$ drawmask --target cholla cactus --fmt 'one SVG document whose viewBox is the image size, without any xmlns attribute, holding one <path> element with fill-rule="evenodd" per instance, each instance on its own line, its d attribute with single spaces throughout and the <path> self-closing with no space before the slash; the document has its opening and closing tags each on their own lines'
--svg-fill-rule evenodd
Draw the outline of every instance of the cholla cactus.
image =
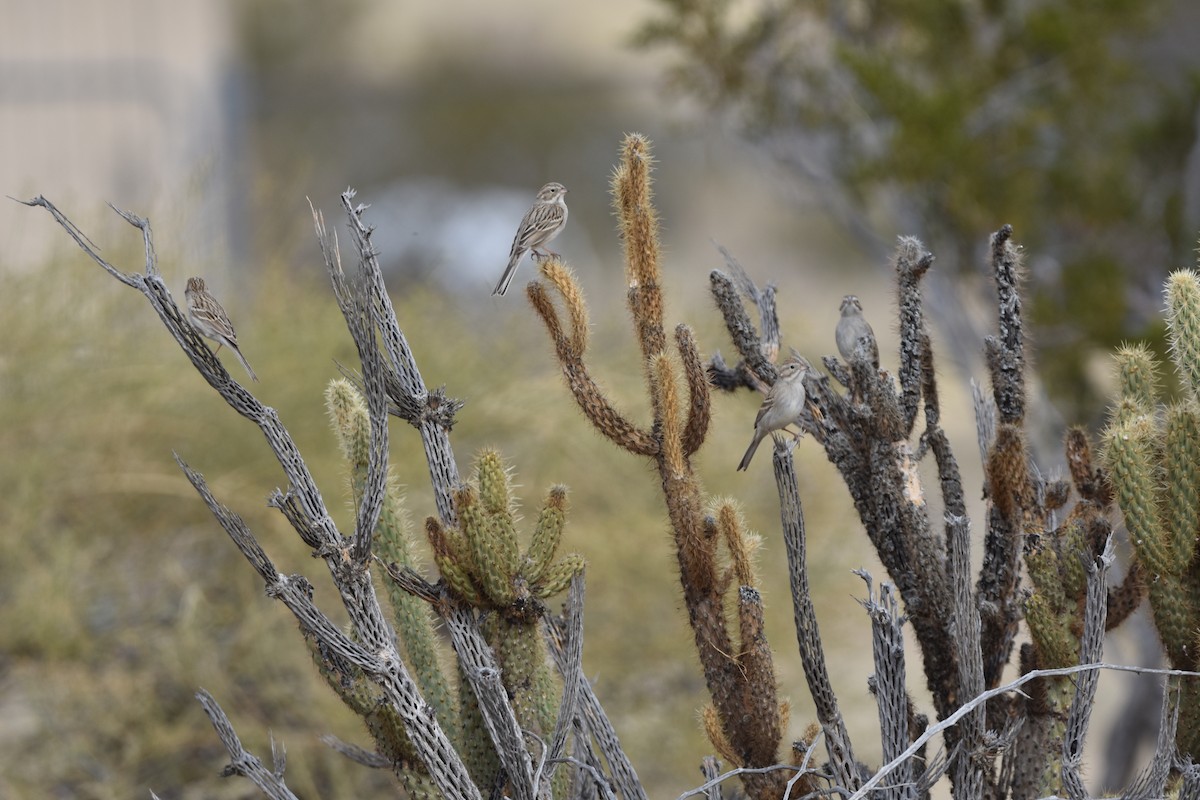
<svg viewBox="0 0 1200 800">
<path fill-rule="evenodd" d="M 1111 496 L 1106 477 L 1094 467 L 1090 444 L 1084 430 L 1076 427 L 1067 433 L 1065 450 L 1079 498 L 1058 529 L 1041 532 L 1028 531 L 1024 560 L 1033 589 L 1025 603 L 1025 618 L 1033 644 L 1021 650 L 1023 668 L 1049 669 L 1070 667 L 1093 658 L 1082 650 L 1088 588 L 1087 569 L 1104 551 L 1111 534 L 1109 518 Z M 1021 742 L 1029 745 L 1023 759 L 1029 768 L 1029 780 L 1037 797 L 1054 794 L 1062 787 L 1064 739 L 1070 735 L 1067 724 L 1078 689 L 1074 676 L 1046 677 L 1029 685 L 1032 701 L 1027 720 L 1028 734 Z M 1139 573 L 1131 572 L 1124 582 L 1109 594 L 1108 629 L 1122 622 L 1140 604 L 1144 590 Z M 1045 486 L 1043 507 L 1048 513 L 1066 503 L 1070 486 L 1060 480 Z"/>
<path fill-rule="evenodd" d="M 555 560 L 566 521 L 566 487 L 551 487 L 526 551 L 522 553 L 517 538 L 511 485 L 498 453 L 487 449 L 478 458 L 474 482 L 455 491 L 454 502 L 460 529 L 448 528 L 432 517 L 425 523 L 437 567 L 452 590 L 472 606 L 487 612 L 483 630 L 493 648 L 521 727 L 545 736 L 553 730 L 561 690 L 547 654 L 540 627 L 546 600 L 564 591 L 585 565 L 581 556 L 572 553 Z M 422 693 L 459 745 L 471 773 L 481 785 L 490 785 L 499 767 L 473 693 L 459 674 L 458 696 L 449 688 L 428 604 L 389 581 L 387 589 L 395 615 L 398 643 L 417 677 Z M 422 772 L 399 720 L 364 673 L 333 654 L 322 650 L 309 638 L 318 669 L 347 705 L 363 718 L 379 752 L 395 765 L 397 773 L 414 794 L 432 797 L 433 786 Z M 332 381 L 325 396 L 338 441 L 350 468 L 350 486 L 357 505 L 366 477 L 370 430 L 367 409 L 358 391 L 347 380 Z M 408 519 L 398 491 L 389 483 L 376 531 L 375 552 L 387 563 L 413 567 Z"/>
<path fill-rule="evenodd" d="M 1199 665 L 1197 634 L 1200 629 L 1200 569 L 1196 557 L 1196 540 L 1200 525 L 1200 495 L 1197 490 L 1200 473 L 1200 279 L 1190 270 L 1171 274 L 1166 289 L 1171 350 L 1184 393 L 1182 400 L 1164 406 L 1158 392 L 1156 359 L 1148 349 L 1139 345 L 1122 348 L 1117 354 L 1122 393 L 1105 434 L 1105 458 L 1112 477 L 1113 488 L 1146 580 L 1154 621 L 1171 664 L 1178 669 L 1196 670 Z M 1193 682 L 1184 685 L 1177 743 L 1182 753 L 1200 754 L 1200 691 Z"/>
<path fill-rule="evenodd" d="M 550 488 L 527 549 L 522 553 L 516 531 L 513 497 L 509 477 L 496 450 L 484 450 L 476 461 L 475 481 L 455 492 L 454 501 L 460 528 L 449 528 L 431 516 L 425 524 L 439 570 L 452 590 L 470 604 L 482 610 L 495 612 L 486 617 L 485 634 L 495 653 L 521 727 L 545 736 L 553 730 L 560 692 L 539 625 L 546 611 L 545 600 L 565 590 L 573 577 L 582 572 L 585 563 L 581 555 L 571 553 L 555 561 L 565 523 L 567 506 L 565 486 Z"/>
<path fill-rule="evenodd" d="M 539 268 L 546 281 L 529 285 L 527 295 L 547 328 L 568 387 L 584 415 L 598 432 L 626 451 L 651 461 L 659 473 L 678 562 L 682 596 L 713 705 L 704 715 L 710 740 L 731 764 L 754 768 L 744 775 L 744 784 L 751 798 L 781 797 L 787 780 L 783 772 L 764 769 L 781 761 L 780 748 L 788 712 L 777 691 L 773 659 L 762 626 L 763 605 L 758 586 L 740 582 L 753 579 L 744 556 L 753 549 L 741 522 L 731 506 L 708 497 L 691 460 L 706 439 L 711 419 L 710 382 L 692 328 L 680 323 L 668 337 L 662 284 L 658 216 L 653 200 L 651 175 L 654 162 L 649 141 L 641 134 L 628 134 L 622 142 L 621 158 L 612 175 L 611 191 L 624 249 L 626 297 L 640 354 L 652 424 L 640 425 L 605 394 L 586 361 L 588 342 L 588 310 L 578 283 L 559 259 L 545 259 Z M 777 371 L 764 354 L 759 357 L 761 373 L 772 381 Z M 730 574 L 721 563 L 722 541 L 736 566 Z M 802 783 L 794 788 L 802 794 L 815 788 Z"/>
</svg>

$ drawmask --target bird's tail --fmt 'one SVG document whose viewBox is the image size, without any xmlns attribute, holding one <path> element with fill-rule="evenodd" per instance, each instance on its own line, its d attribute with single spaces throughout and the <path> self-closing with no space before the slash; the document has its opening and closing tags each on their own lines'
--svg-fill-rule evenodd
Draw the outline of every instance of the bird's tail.
<svg viewBox="0 0 1200 800">
<path fill-rule="evenodd" d="M 239 348 L 235 346 L 231 346 L 231 348 L 254 382 L 258 382 L 258 378 L 248 362 L 241 353 Z"/>
<path fill-rule="evenodd" d="M 761 437 L 755 436 L 749 446 L 737 468 L 737 471 L 743 471 L 747 469 L 761 441 Z"/>
<path fill-rule="evenodd" d="M 493 292 L 493 296 L 497 295 L 502 296 L 506 293 L 519 265 L 523 252 L 519 252 L 512 255 L 505 270 L 495 288 Z"/>
</svg>

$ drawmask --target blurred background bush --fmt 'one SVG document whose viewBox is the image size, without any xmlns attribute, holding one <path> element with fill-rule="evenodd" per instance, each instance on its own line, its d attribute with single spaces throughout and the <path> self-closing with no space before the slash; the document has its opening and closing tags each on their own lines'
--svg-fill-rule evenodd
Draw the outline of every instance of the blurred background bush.
<svg viewBox="0 0 1200 800">
<path fill-rule="evenodd" d="M 570 188 L 571 223 L 555 245 L 579 272 L 594 311 L 596 371 L 630 405 L 641 395 L 634 345 L 624 328 L 622 273 L 606 187 L 621 133 L 637 129 L 655 139 L 671 318 L 696 325 L 703 350 L 728 349 L 707 296 L 707 271 L 722 264 L 709 239 L 725 244 L 757 278 L 779 283 L 785 341 L 813 356 L 831 352 L 841 295 L 858 293 L 893 368 L 891 280 L 883 256 L 896 232 L 925 236 L 951 289 L 939 306 L 955 333 L 934 340 L 959 370 L 943 378 L 951 436 L 978 486 L 965 374 L 979 349 L 951 312 L 973 308 L 986 234 L 1008 221 L 1026 245 L 1050 421 L 1096 421 L 1107 389 L 1108 348 L 1125 336 L 1161 338 L 1158 289 L 1168 269 L 1190 264 L 1200 215 L 1196 39 L 1200 16 L 1189 2 L 937 2 L 820 4 L 645 0 L 586 3 L 444 1 L 439 3 L 119 0 L 94 5 L 4 2 L 0 47 L 0 191 L 18 198 L 44 192 L 123 268 L 138 269 L 141 245 L 103 201 L 152 217 L 163 270 L 181 298 L 187 276 L 203 274 L 232 317 L 265 401 L 281 412 L 328 497 L 348 497 L 321 391 L 354 351 L 324 282 L 305 197 L 341 227 L 336 193 L 351 184 L 370 208 L 399 317 L 429 383 L 467 401 L 453 436 L 461 464 L 486 443 L 510 458 L 527 504 L 555 481 L 573 490 L 567 546 L 590 559 L 585 665 L 652 795 L 673 795 L 699 782 L 696 764 L 707 751 L 694 715 L 706 697 L 678 600 L 673 559 L 653 478 L 589 432 L 564 392 L 544 335 L 519 292 L 489 297 L 518 221 L 539 185 L 557 179 Z M 337 603 L 319 568 L 265 499 L 281 475 L 247 422 L 232 415 L 191 369 L 141 301 L 88 262 L 45 213 L 0 203 L 0 490 L 0 797 L 252 797 L 250 785 L 218 780 L 225 757 L 192 694 L 201 685 L 221 700 L 250 748 L 265 755 L 269 732 L 289 747 L 288 783 L 304 796 L 366 795 L 389 781 L 349 764 L 316 741 L 324 732 L 360 742 L 355 720 L 319 682 L 288 613 L 272 602 L 177 471 L 172 449 L 205 474 L 220 498 L 246 518 L 282 568 L 308 574 L 327 613 Z M 841 484 L 815 448 L 800 446 L 817 607 L 852 731 L 876 724 L 866 688 L 866 619 L 850 598 L 864 594 L 852 567 L 882 572 L 865 546 Z M 763 563 L 780 678 L 796 735 L 811 716 L 794 650 L 773 487 L 763 471 L 734 475 L 759 400 L 723 398 L 700 467 L 710 491 L 736 494 L 765 540 Z M 392 462 L 417 520 L 432 510 L 419 443 L 397 427 Z"/>
</svg>

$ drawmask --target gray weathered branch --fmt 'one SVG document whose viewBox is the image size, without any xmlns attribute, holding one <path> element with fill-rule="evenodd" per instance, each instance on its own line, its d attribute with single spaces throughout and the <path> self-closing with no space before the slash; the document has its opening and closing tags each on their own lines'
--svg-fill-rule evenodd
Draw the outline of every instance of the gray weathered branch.
<svg viewBox="0 0 1200 800">
<path fill-rule="evenodd" d="M 281 749 L 277 750 L 273 740 L 272 747 L 275 770 L 268 770 L 260 759 L 245 750 L 230 721 L 212 695 L 202 689 L 196 695 L 222 743 L 232 759 L 222 772 L 223 776 L 239 775 L 250 780 L 271 800 L 298 800 L 282 780 L 286 760 Z"/>
</svg>

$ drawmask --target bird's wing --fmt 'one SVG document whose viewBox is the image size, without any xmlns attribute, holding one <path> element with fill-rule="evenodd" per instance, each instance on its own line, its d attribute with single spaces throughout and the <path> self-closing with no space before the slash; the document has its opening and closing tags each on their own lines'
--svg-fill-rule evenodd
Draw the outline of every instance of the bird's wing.
<svg viewBox="0 0 1200 800">
<path fill-rule="evenodd" d="M 774 399 L 769 393 L 764 400 L 756 416 L 754 426 L 756 430 L 766 414 L 774 406 Z"/>
<path fill-rule="evenodd" d="M 527 250 L 542 243 L 547 234 L 558 228 L 565 216 L 565 208 L 559 204 L 538 204 L 532 207 L 522 222 L 521 227 L 513 244 L 513 252 Z"/>
<path fill-rule="evenodd" d="M 202 295 L 197 298 L 191 309 L 194 316 L 210 326 L 213 330 L 226 338 L 231 342 L 236 344 L 236 334 L 229 318 L 221 305 L 213 297 Z"/>
</svg>

